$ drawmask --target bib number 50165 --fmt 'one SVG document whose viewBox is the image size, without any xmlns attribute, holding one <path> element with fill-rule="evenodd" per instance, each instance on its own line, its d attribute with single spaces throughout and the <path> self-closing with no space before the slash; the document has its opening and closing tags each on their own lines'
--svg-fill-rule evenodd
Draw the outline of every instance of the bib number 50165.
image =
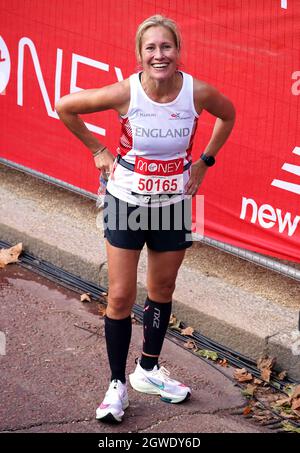
<svg viewBox="0 0 300 453">
<path fill-rule="evenodd" d="M 160 178 L 144 178 L 140 177 L 139 179 L 138 186 L 138 190 L 142 192 L 153 192 L 157 193 L 166 192 L 176 192 L 178 189 L 178 183 L 177 178 L 168 179 Z"/>
</svg>

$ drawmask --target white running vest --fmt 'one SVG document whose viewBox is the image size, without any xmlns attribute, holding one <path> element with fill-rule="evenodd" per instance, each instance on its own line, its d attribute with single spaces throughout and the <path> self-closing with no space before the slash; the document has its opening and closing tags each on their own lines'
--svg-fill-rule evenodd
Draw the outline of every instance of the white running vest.
<svg viewBox="0 0 300 453">
<path fill-rule="evenodd" d="M 193 77 L 181 71 L 183 79 L 183 85 L 176 99 L 167 103 L 158 103 L 149 98 L 142 87 L 140 80 L 140 73 L 130 75 L 130 105 L 126 115 L 120 116 L 121 128 L 120 144 L 117 151 L 127 162 L 135 165 L 134 171 L 125 168 L 115 160 L 114 169 L 107 185 L 108 191 L 116 197 L 129 203 L 140 205 L 149 205 L 149 199 L 153 200 L 158 197 L 160 201 L 159 206 L 177 202 L 184 198 L 184 187 L 189 178 L 190 170 L 184 171 L 184 165 L 191 161 L 191 154 L 193 142 L 199 116 L 195 109 L 193 99 Z M 162 194 L 167 195 L 162 202 Z M 152 200 L 150 206 L 155 206 Z"/>
</svg>

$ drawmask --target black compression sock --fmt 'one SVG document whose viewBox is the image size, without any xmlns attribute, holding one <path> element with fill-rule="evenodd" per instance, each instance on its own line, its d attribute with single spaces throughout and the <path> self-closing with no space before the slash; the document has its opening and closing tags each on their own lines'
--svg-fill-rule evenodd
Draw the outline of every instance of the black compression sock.
<svg viewBox="0 0 300 453">
<path fill-rule="evenodd" d="M 158 357 L 160 354 L 165 336 L 168 327 L 172 306 L 172 301 L 165 303 L 159 303 L 151 300 L 147 297 L 144 308 L 143 321 L 144 340 L 143 347 L 143 353 L 144 353 L 156 356 L 157 357 L 152 357 L 142 354 L 140 364 L 143 369 L 151 370 L 156 365 L 158 365 Z"/>
<path fill-rule="evenodd" d="M 109 362 L 111 370 L 111 380 L 117 379 L 124 383 L 126 382 L 125 374 L 127 357 L 131 338 L 132 326 L 131 315 L 124 319 L 118 320 L 112 319 L 105 316 L 105 333 L 107 350 Z"/>
</svg>

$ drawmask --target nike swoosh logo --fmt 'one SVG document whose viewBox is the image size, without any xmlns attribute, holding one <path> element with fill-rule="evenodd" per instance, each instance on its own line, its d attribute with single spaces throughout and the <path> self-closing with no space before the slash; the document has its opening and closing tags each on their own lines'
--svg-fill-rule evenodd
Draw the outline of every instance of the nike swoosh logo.
<svg viewBox="0 0 300 453">
<path fill-rule="evenodd" d="M 98 407 L 101 409 L 105 409 L 109 407 L 110 405 L 111 404 L 106 404 L 100 403 L 102 404 Z"/>
<path fill-rule="evenodd" d="M 153 385 L 162 390 L 164 390 L 164 386 L 165 387 L 163 383 L 162 384 L 158 384 L 155 382 L 154 382 L 149 378 L 148 377 L 148 381 Z"/>
</svg>

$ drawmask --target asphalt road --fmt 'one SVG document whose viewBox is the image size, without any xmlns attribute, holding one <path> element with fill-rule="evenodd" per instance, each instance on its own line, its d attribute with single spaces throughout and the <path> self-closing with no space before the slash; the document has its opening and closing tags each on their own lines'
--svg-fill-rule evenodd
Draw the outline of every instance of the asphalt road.
<svg viewBox="0 0 300 453">
<path fill-rule="evenodd" d="M 181 405 L 163 403 L 157 396 L 140 394 L 129 388 L 130 406 L 127 410 L 125 419 L 121 425 L 107 425 L 95 420 L 95 410 L 106 391 L 110 374 L 106 355 L 103 318 L 98 314 L 98 302 L 82 303 L 78 293 L 67 290 L 18 265 L 9 265 L 0 271 L 0 331 L 4 333 L 7 346 L 0 356 L 0 433 L 96 433 L 104 435 L 113 433 L 268 433 L 267 429 L 257 425 L 253 420 L 231 414 L 233 410 L 246 404 L 238 388 L 226 377 L 198 358 L 169 340 L 165 342 L 160 362 L 171 371 L 171 375 L 193 388 L 191 400 Z M 135 323 L 128 361 L 127 374 L 135 368 L 134 359 L 139 356 L 142 336 L 142 327 Z"/>
</svg>

